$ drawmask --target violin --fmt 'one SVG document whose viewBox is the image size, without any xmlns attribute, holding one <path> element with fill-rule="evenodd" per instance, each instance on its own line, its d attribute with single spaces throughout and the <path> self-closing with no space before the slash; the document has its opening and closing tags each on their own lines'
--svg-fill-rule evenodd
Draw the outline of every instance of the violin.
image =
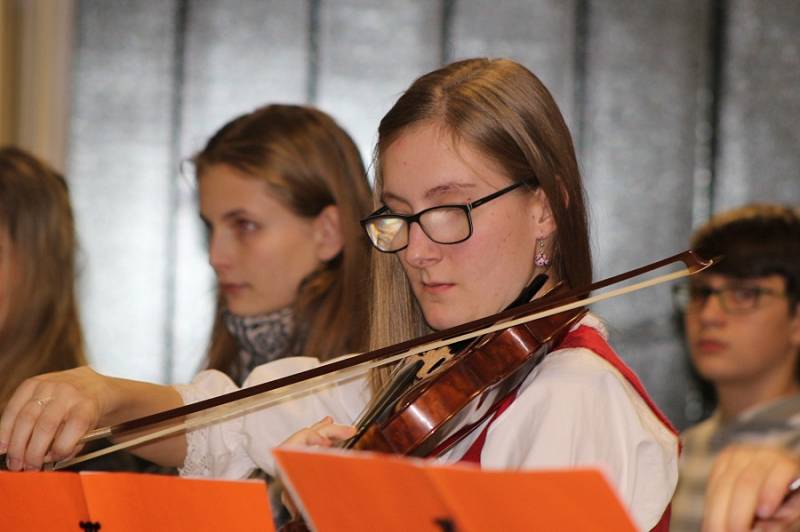
<svg viewBox="0 0 800 532">
<path fill-rule="evenodd" d="M 423 457 L 440 455 L 468 434 L 495 411 L 505 397 L 513 393 L 532 370 L 556 346 L 571 328 L 588 311 L 584 306 L 534 321 L 499 330 L 473 340 L 453 356 L 448 353 L 434 363 L 435 368 L 417 382 L 410 385 L 379 413 L 369 417 L 369 422 L 358 428 L 357 434 L 346 443 L 345 448 Z M 550 292 L 552 298 L 566 292 L 563 286 Z M 424 358 L 413 365 L 411 371 L 419 367 Z"/>
</svg>

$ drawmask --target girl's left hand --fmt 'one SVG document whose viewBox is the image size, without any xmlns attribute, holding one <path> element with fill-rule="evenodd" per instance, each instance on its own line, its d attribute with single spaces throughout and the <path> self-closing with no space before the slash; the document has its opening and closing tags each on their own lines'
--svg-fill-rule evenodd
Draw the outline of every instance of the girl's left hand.
<svg viewBox="0 0 800 532">
<path fill-rule="evenodd" d="M 284 441 L 281 445 L 300 445 L 330 447 L 336 443 L 347 439 L 355 435 L 356 431 L 354 426 L 334 424 L 332 417 L 326 417 L 310 427 L 301 430 L 295 433 Z M 281 494 L 281 500 L 291 514 L 293 519 L 299 514 L 296 506 L 285 489 Z"/>
<path fill-rule="evenodd" d="M 284 441 L 281 445 L 300 445 L 329 447 L 338 442 L 343 441 L 355 435 L 356 431 L 355 427 L 347 425 L 334 424 L 332 417 L 326 417 L 310 427 L 301 430 L 295 433 Z"/>
</svg>

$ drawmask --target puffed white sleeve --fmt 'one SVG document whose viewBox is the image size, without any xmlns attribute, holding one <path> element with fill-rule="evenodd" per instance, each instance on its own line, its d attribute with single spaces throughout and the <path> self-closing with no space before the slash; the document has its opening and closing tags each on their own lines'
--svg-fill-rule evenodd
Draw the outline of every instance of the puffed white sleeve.
<svg viewBox="0 0 800 532">
<path fill-rule="evenodd" d="M 369 393 L 366 378 L 355 377 L 338 383 L 328 384 L 321 388 L 276 401 L 265 407 L 235 418 L 209 425 L 187 432 L 187 455 L 180 473 L 184 476 L 199 476 L 234 479 L 246 478 L 256 467 L 274 475 L 274 461 L 270 451 L 293 433 L 331 415 L 337 423 L 352 424 L 368 399 Z M 235 385 L 225 374 L 209 369 L 197 375 L 190 385 L 177 385 L 176 389 L 187 404 L 237 390 Z M 321 362 L 311 357 L 287 357 L 256 367 L 244 383 L 245 388 L 319 366 Z"/>
<path fill-rule="evenodd" d="M 649 530 L 657 524 L 670 501 L 677 482 L 678 439 L 656 416 L 626 379 L 607 362 L 585 349 L 568 349 L 551 353 L 520 387 L 514 403 L 490 426 L 481 455 L 482 466 L 487 468 L 524 469 L 595 467 L 603 471 L 640 529 Z"/>
</svg>

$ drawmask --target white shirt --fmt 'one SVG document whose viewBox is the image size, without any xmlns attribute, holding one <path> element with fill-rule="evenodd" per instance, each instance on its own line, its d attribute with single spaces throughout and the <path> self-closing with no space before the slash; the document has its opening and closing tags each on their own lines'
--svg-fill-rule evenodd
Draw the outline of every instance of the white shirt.
<svg viewBox="0 0 800 532">
<path fill-rule="evenodd" d="M 481 466 L 488 469 L 544 469 L 595 466 L 603 471 L 639 527 L 646 531 L 657 524 L 670 500 L 677 482 L 678 441 L 676 436 L 660 421 L 633 387 L 611 364 L 589 350 L 569 348 L 550 352 L 522 383 L 513 402 L 490 426 L 481 454 Z M 188 432 L 187 458 L 180 474 L 242 479 L 257 467 L 271 474 L 276 470 L 271 450 L 295 432 L 331 415 L 337 423 L 353 424 L 371 395 L 365 378 L 354 378 L 279 403 L 234 419 Z M 236 385 L 219 371 L 203 371 L 190 384 L 176 387 L 186 404 L 236 390 Z M 321 365 L 317 358 L 292 356 L 257 367 L 243 384 L 247 387 Z M 463 455 L 480 432 L 480 427 L 441 457 L 445 462 L 455 462 Z M 605 336 L 605 332 L 597 317 L 587 316 L 580 323 L 596 328 Z"/>
</svg>

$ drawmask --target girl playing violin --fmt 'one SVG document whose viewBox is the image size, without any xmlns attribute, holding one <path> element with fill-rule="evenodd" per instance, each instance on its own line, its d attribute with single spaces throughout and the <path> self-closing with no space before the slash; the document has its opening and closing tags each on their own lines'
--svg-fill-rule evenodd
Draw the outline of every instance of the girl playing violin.
<svg viewBox="0 0 800 532">
<path fill-rule="evenodd" d="M 376 150 L 376 211 L 362 222 L 378 253 L 373 255 L 373 286 L 370 334 L 373 349 L 498 312 L 510 304 L 538 273 L 550 276 L 540 294 L 559 281 L 573 288 L 591 283 L 591 261 L 583 189 L 571 137 L 554 100 L 538 79 L 522 66 L 508 60 L 471 59 L 452 64 L 417 79 L 381 121 Z M 632 372 L 609 350 L 601 322 L 590 314 L 528 376 L 497 413 L 446 453 L 444 460 L 477 462 L 484 468 L 509 469 L 597 466 L 603 469 L 642 530 L 668 529 L 668 504 L 677 480 L 677 437 L 665 419 L 651 404 Z M 325 420 L 292 436 L 291 443 L 326 445 L 352 434 L 352 429 Z M 344 406 L 330 411 L 338 422 L 351 422 L 354 409 L 343 397 L 359 404 L 356 384 L 325 400 L 308 398 L 305 410 L 310 421 L 337 397 Z M 262 418 L 260 427 L 292 427 L 298 416 L 277 408 Z M 373 387 L 387 379 L 385 374 L 373 375 Z"/>
<path fill-rule="evenodd" d="M 571 138 L 554 100 L 538 79 L 521 65 L 508 60 L 471 59 L 449 65 L 417 79 L 381 121 L 376 156 L 376 211 L 362 222 L 375 249 L 369 333 L 372 347 L 387 345 L 498 312 L 509 306 L 539 273 L 549 275 L 543 291 L 559 282 L 574 288 L 590 283 L 591 263 L 583 190 Z M 496 412 L 441 457 L 447 462 L 472 461 L 486 468 L 522 469 L 591 466 L 602 468 L 639 525 L 644 530 L 668 527 L 668 506 L 677 478 L 677 438 L 627 367 L 609 349 L 600 320 L 589 314 L 535 367 Z M 158 458 L 183 465 L 185 473 L 242 478 L 255 467 L 274 471 L 270 449 L 285 441 L 326 446 L 354 434 L 350 426 L 386 378 L 385 372 L 374 372 L 370 379 L 354 378 L 235 419 L 192 432 L 159 445 Z M 118 387 L 83 395 L 82 405 L 95 398 L 94 418 L 129 417 L 145 412 L 133 405 L 143 403 Z M 16 439 L 36 441 L 38 452 L 27 454 L 36 466 L 54 438 L 32 420 L 21 425 L 14 411 L 4 413 L 0 441 L 12 434 Z M 177 390 L 184 403 L 232 390 L 233 384 L 219 373 L 204 372 L 190 385 L 150 394 L 165 396 Z M 315 359 L 294 356 L 255 368 L 251 379 L 265 381 L 319 365 Z M 64 437 L 65 429 L 52 446 L 64 455 L 71 453 L 80 434 L 90 423 Z M 32 401 L 38 392 L 32 388 L 20 396 L 20 403 Z M 73 384 L 76 395 L 84 390 Z"/>
</svg>

